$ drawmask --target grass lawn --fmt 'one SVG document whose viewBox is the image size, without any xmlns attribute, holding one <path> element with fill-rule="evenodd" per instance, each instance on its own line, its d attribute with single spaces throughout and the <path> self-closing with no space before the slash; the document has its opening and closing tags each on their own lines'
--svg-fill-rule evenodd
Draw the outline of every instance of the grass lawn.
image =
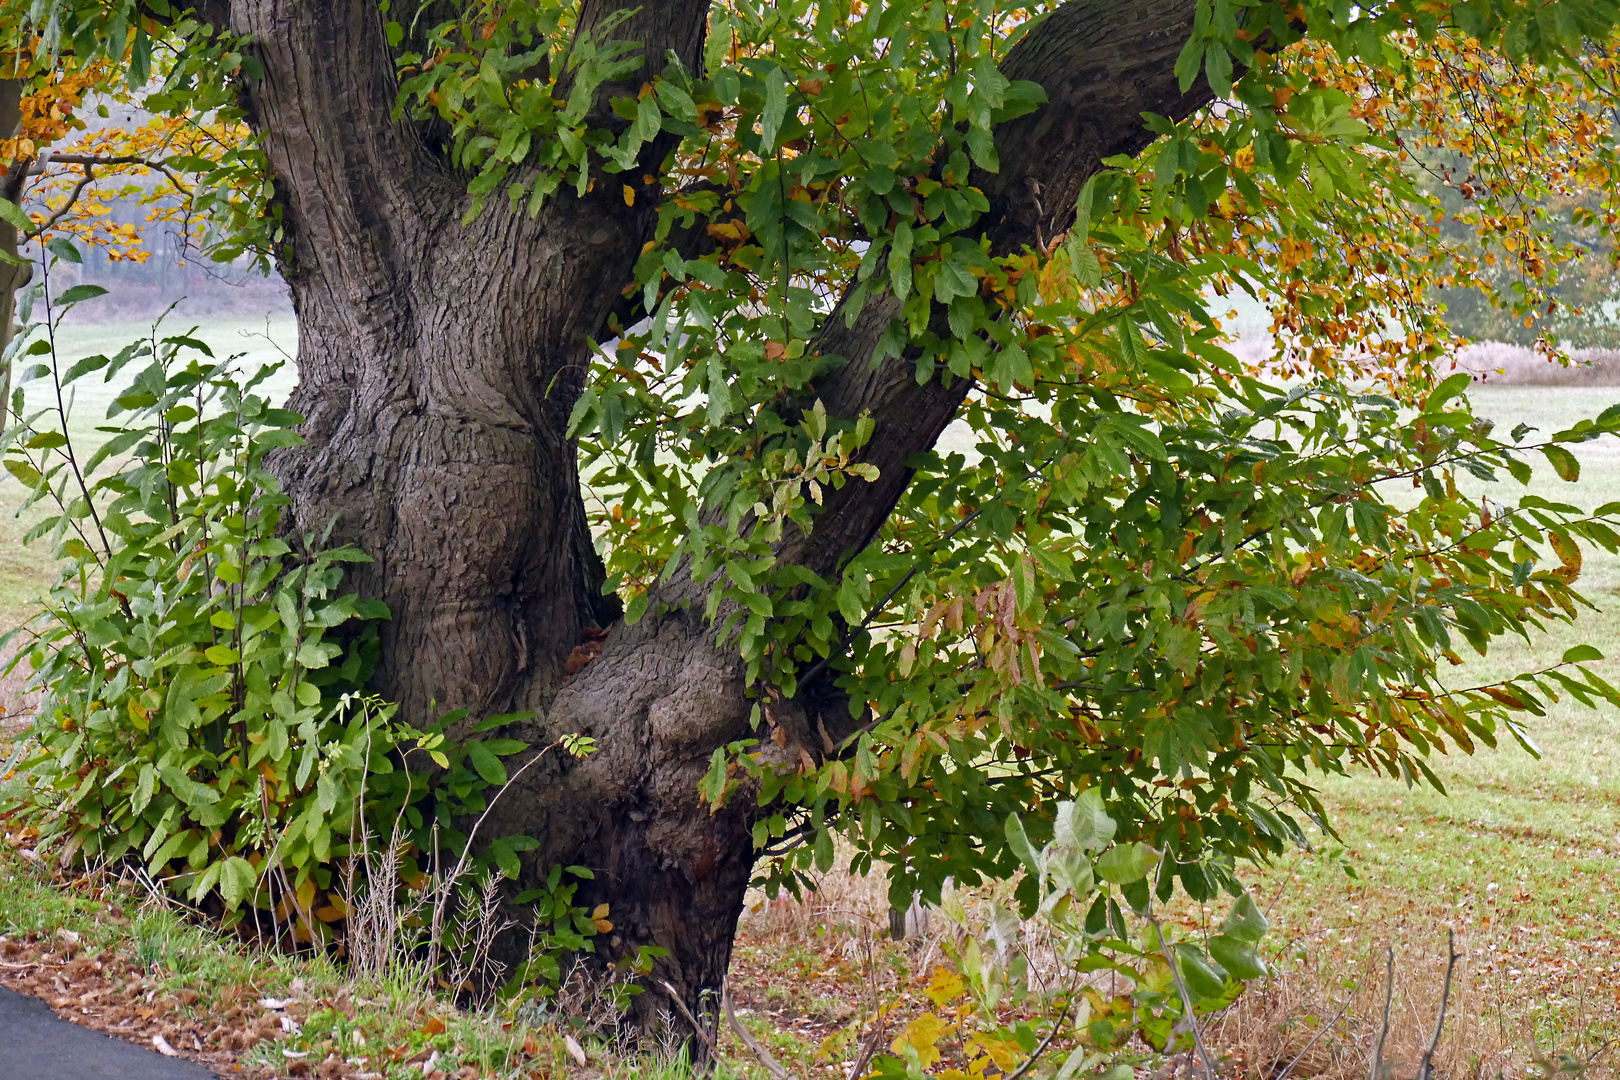
<svg viewBox="0 0 1620 1080">
<path fill-rule="evenodd" d="M 1396 986 L 1387 1061 L 1401 1062 L 1409 1075 L 1432 1036 L 1446 960 L 1446 931 L 1454 931 L 1461 954 L 1440 1062 L 1446 1076 L 1520 1074 L 1539 1055 L 1588 1057 L 1620 1034 L 1620 738 L 1620 718 L 1611 707 L 1594 712 L 1566 699 L 1528 722 L 1539 760 L 1505 736 L 1497 750 L 1444 757 L 1436 765 L 1446 796 L 1373 775 L 1325 779 L 1320 786 L 1344 844 L 1325 838 L 1319 851 L 1255 875 L 1255 886 L 1270 902 L 1283 965 L 1299 973 L 1293 985 L 1232 1018 L 1234 1041 L 1258 1016 L 1287 1021 L 1310 1036 L 1351 997 L 1346 1019 L 1313 1048 L 1308 1072 L 1365 1075 L 1367 1032 L 1381 1022 L 1386 947 L 1396 949 Z M 1620 680 L 1620 560 L 1601 551 L 1588 554 L 1578 586 L 1599 608 L 1531 643 L 1505 642 L 1487 658 L 1473 657 L 1454 672 L 1455 685 L 1464 687 L 1556 661 L 1569 646 L 1589 642 L 1611 658 L 1596 666 L 1608 681 Z M 1475 408 L 1507 430 L 1522 420 L 1550 433 L 1620 400 L 1620 388 L 1476 388 Z M 1531 492 L 1588 508 L 1620 498 L 1620 443 L 1611 440 L 1580 446 L 1581 483 L 1569 485 L 1539 468 Z M 1593 1064 L 1609 1073 L 1617 1054 L 1610 1047 Z"/>
</svg>

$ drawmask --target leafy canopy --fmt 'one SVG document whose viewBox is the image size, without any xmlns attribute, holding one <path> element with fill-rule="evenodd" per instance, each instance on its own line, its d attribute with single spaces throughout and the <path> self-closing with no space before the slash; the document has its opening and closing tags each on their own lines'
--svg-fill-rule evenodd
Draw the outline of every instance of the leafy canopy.
<svg viewBox="0 0 1620 1080">
<path fill-rule="evenodd" d="M 1524 735 L 1522 718 L 1562 695 L 1620 703 L 1584 645 L 1553 667 L 1490 686 L 1456 685 L 1458 653 L 1576 617 L 1582 547 L 1620 548 L 1620 503 L 1592 510 L 1499 488 L 1543 464 L 1575 482 L 1574 444 L 1620 431 L 1620 410 L 1553 434 L 1498 432 L 1471 413 L 1436 290 L 1479 283 L 1516 318 L 1533 315 L 1581 249 L 1611 250 L 1614 228 L 1613 1 L 1333 4 L 1202 0 L 1174 73 L 1184 91 L 1207 85 L 1213 102 L 1185 121 L 1144 117 L 1157 140 L 1138 157 L 1110 159 L 1082 190 L 1069 231 L 998 250 L 988 241 L 984 179 L 999 173 L 997 128 L 1043 105 L 1047 90 L 1000 70 L 1020 39 L 1040 32 L 1055 6 L 935 0 L 715 3 L 700 69 L 641 55 L 608 18 L 576 34 L 577 4 L 484 0 L 415 10 L 382 5 L 400 77 L 398 116 L 435 132 L 468 182 L 467 214 L 531 214 L 605 184 L 632 207 L 657 200 L 660 227 L 624 289 L 640 309 L 603 336 L 571 420 L 607 565 L 632 620 L 655 616 L 685 588 L 748 662 L 759 739 L 716 750 L 704 797 L 757 800 L 766 881 L 778 887 L 831 860 L 834 829 L 893 868 L 896 895 L 1013 874 L 1064 822 L 1056 808 L 1095 798 L 1114 830 L 1105 845 L 1069 845 L 1068 880 L 1115 906 L 1083 926 L 1101 941 L 1120 902 L 1141 912 L 1180 885 L 1196 899 L 1238 888 L 1235 865 L 1305 840 L 1301 819 L 1322 820 L 1310 777 L 1361 765 L 1438 787 L 1431 755 Z M 171 115 L 229 117 L 229 88 L 257 78 L 251 50 L 157 0 L 35 0 L 16 40 L 49 69 L 95 64 Z M 787 556 L 831 493 L 875 479 L 861 453 L 893 417 L 828 415 L 817 389 L 841 364 L 904 362 L 919 383 L 966 384 L 957 425 L 906 464 L 916 472 L 877 538 L 824 574 Z M 222 157 L 175 164 L 232 195 L 213 207 L 223 255 L 280 243 L 262 162 L 246 136 Z M 847 695 L 858 733 L 789 768 L 764 763 L 776 705 L 824 673 Z M 1227 349 L 1220 298 L 1242 291 L 1269 306 L 1280 344 L 1264 364 L 1244 364 Z M 851 325 L 868 304 L 892 313 L 873 356 L 836 356 L 822 348 L 828 326 Z M 1021 896 L 1036 905 L 1046 877 L 1030 873 Z M 628 78 L 640 89 L 603 103 L 604 89 Z"/>
</svg>

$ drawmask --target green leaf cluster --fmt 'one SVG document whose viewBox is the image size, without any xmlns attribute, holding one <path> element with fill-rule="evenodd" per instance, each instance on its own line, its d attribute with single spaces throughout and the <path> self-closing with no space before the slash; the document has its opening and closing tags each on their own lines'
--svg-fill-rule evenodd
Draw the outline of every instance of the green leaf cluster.
<svg viewBox="0 0 1620 1080">
<path fill-rule="evenodd" d="M 6 469 L 29 489 L 26 504 L 46 511 L 26 539 L 50 544 L 62 570 L 36 615 L 10 636 L 19 644 L 10 666 L 24 668 L 42 695 L 21 760 L 0 805 L 37 833 L 37 845 L 78 862 L 136 861 L 174 893 L 197 903 L 216 896 L 228 911 L 265 906 L 314 934 L 312 911 L 342 912 L 339 902 L 316 903 L 317 892 L 336 888 L 334 861 L 400 826 L 417 852 L 459 852 L 467 840 L 456 824 L 486 807 L 487 792 L 508 779 L 502 758 L 526 749 L 523 742 L 497 738 L 448 739 L 465 714 L 449 714 L 424 732 L 396 722 L 393 707 L 359 696 L 372 668 L 384 604 L 341 591 L 345 565 L 368 562 L 360 551 L 282 534 L 280 512 L 286 502 L 264 464 L 267 453 L 298 444 L 298 416 L 253 393 L 274 367 L 246 376 L 190 333 L 154 332 L 111 355 L 97 354 L 65 367 L 54 352 L 54 334 L 65 309 L 104 291 L 79 285 L 51 298 L 48 274 L 25 298 L 23 317 L 47 302 L 54 320 L 31 323 L 15 351 L 38 361 L 26 374 L 47 387 L 37 398 L 19 385 L 11 405 L 15 421 L 0 437 Z M 67 399 L 83 381 L 126 379 L 87 458 L 72 436 Z M 516 837 L 495 840 L 482 857 L 505 874 L 533 841 Z M 403 765 L 418 751 L 439 766 L 413 776 Z M 473 736 L 516 718 L 496 716 L 473 729 Z M 419 873 L 414 854 L 404 876 Z"/>
</svg>

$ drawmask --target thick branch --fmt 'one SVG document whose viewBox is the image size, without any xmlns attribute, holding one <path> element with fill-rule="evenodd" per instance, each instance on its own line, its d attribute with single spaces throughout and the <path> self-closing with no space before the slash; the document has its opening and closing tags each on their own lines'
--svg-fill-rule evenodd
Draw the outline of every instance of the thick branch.
<svg viewBox="0 0 1620 1080">
<path fill-rule="evenodd" d="M 985 192 L 992 206 L 986 221 L 992 256 L 1004 256 L 1059 235 L 1071 225 L 1077 192 L 1108 156 L 1140 153 L 1154 140 L 1141 119 L 1144 111 L 1184 119 L 1213 98 L 1203 81 L 1182 94 L 1173 69 L 1180 50 L 1191 31 L 1195 0 L 1070 0 L 1014 47 L 1001 69 L 1009 79 L 1034 81 L 1045 87 L 1049 102 L 1039 110 L 1000 126 L 994 134 L 1002 172 L 976 170 L 970 182 Z M 831 494 L 810 538 L 791 539 L 784 554 L 825 575 L 845 554 L 868 545 L 896 505 L 913 473 L 904 463 L 915 453 L 932 448 L 972 386 L 970 380 L 916 382 L 912 357 L 892 358 L 874 368 L 868 360 L 879 336 L 900 308 L 892 298 L 869 303 L 853 328 L 846 328 L 840 309 L 830 316 L 816 349 L 849 359 L 818 391 L 829 414 L 851 418 L 869 409 L 876 420 L 875 435 L 862 456 L 882 474 L 874 484 L 851 484 Z"/>
</svg>

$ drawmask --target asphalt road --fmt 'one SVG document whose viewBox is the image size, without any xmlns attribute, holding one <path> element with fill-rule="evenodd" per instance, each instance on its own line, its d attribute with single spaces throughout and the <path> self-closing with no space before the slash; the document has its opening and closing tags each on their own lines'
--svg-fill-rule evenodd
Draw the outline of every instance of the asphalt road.
<svg viewBox="0 0 1620 1080">
<path fill-rule="evenodd" d="M 58 1018 L 44 1002 L 0 987 L 0 1080 L 214 1080 L 215 1074 L 193 1063 L 171 1058 Z"/>
</svg>

